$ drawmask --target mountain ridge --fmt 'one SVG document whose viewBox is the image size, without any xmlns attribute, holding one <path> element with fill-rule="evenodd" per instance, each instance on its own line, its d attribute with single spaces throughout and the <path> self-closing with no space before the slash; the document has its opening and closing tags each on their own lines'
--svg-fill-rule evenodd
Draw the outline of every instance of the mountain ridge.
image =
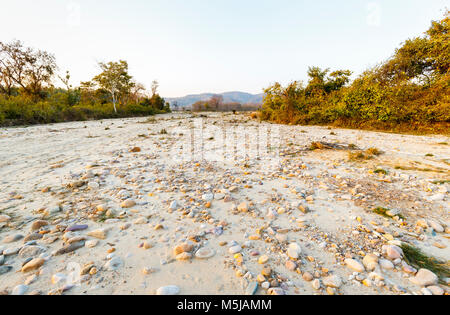
<svg viewBox="0 0 450 315">
<path fill-rule="evenodd" d="M 244 105 L 247 104 L 262 104 L 264 94 L 253 94 L 245 92 L 235 91 L 230 92 L 218 93 L 210 93 L 192 94 L 181 97 L 169 98 L 171 97 L 165 98 L 172 106 L 176 104 L 177 106 L 182 107 L 188 107 L 195 103 L 199 101 L 205 101 L 209 100 L 212 96 L 219 95 L 223 96 L 224 103 L 231 103 L 236 102 Z"/>
</svg>

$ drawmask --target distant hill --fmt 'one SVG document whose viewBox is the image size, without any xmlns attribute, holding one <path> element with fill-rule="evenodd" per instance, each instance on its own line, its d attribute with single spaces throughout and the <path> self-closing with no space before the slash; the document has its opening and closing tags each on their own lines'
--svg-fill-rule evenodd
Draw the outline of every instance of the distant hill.
<svg viewBox="0 0 450 315">
<path fill-rule="evenodd" d="M 264 94 L 251 94 L 243 92 L 227 92 L 222 94 L 206 93 L 194 95 L 188 95 L 183 97 L 175 98 L 165 98 L 165 100 L 169 102 L 172 106 L 176 103 L 179 107 L 189 107 L 193 104 L 199 101 L 205 101 L 209 100 L 212 96 L 217 95 L 222 95 L 224 99 L 224 103 L 229 103 L 236 102 L 242 104 L 262 104 Z"/>
</svg>

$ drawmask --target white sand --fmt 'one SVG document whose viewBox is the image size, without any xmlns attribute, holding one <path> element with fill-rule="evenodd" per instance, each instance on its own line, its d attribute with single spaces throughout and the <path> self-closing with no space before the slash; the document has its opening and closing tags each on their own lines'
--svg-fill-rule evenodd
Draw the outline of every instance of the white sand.
<svg viewBox="0 0 450 315">
<path fill-rule="evenodd" d="M 84 248 L 63 256 L 49 257 L 35 280 L 29 287 L 28 293 L 36 291 L 46 294 L 62 286 L 51 283 L 51 276 L 58 272 L 69 274 L 66 268 L 69 263 L 84 264 L 92 261 L 100 272 L 71 289 L 67 294 L 154 294 L 160 286 L 177 285 L 183 294 L 243 294 L 250 280 L 238 277 L 231 266 L 236 261 L 220 243 L 234 240 L 242 246 L 260 228 L 287 229 L 287 243 L 252 241 L 251 248 L 243 249 L 244 269 L 256 276 L 263 268 L 249 252 L 257 251 L 270 257 L 268 264 L 276 274 L 287 281 L 286 294 L 318 294 L 299 274 L 286 270 L 287 257 L 283 254 L 288 242 L 297 242 L 303 249 L 301 271 L 313 274 L 323 267 L 340 276 L 345 282 L 338 292 L 342 294 L 393 294 L 392 286 L 398 285 L 413 293 L 420 291 L 420 287 L 414 286 L 403 272 L 383 272 L 388 288 L 366 287 L 347 280 L 353 272 L 336 262 L 333 253 L 319 246 L 322 242 L 361 244 L 361 251 L 378 251 L 388 240 L 383 240 L 372 248 L 364 248 L 362 240 L 368 233 L 352 233 L 360 224 L 355 217 L 360 217 L 364 225 L 372 230 L 377 228 L 369 223 L 375 222 L 398 240 L 405 240 L 420 247 L 427 253 L 445 260 L 450 259 L 449 234 L 423 232 L 416 235 L 411 234 L 418 219 L 435 220 L 444 227 L 449 226 L 449 184 L 432 184 L 436 180 L 449 180 L 450 165 L 450 138 L 443 136 L 414 136 L 318 127 L 282 126 L 283 148 L 290 153 L 299 153 L 281 157 L 282 167 L 276 170 L 267 170 L 263 161 L 250 160 L 245 163 L 196 161 L 180 163 L 173 160 L 174 149 L 189 130 L 179 132 L 194 123 L 194 118 L 181 114 L 156 116 L 156 123 L 145 123 L 146 118 L 67 123 L 33 127 L 0 129 L 0 215 L 10 215 L 11 221 L 0 229 L 0 251 L 9 248 L 23 246 L 23 241 L 3 245 L 1 239 L 14 234 L 28 235 L 33 220 L 44 218 L 49 221 L 51 231 L 58 225 L 87 224 L 90 229 L 78 233 L 84 235 L 99 228 L 109 228 L 108 238 L 92 249 Z M 221 221 L 229 223 L 221 236 L 206 234 L 198 244 L 214 249 L 217 253 L 208 260 L 193 259 L 187 263 L 174 260 L 172 249 L 186 237 L 199 235 L 218 226 Z M 313 140 L 346 145 L 352 143 L 363 149 L 375 147 L 386 153 L 368 162 L 349 162 L 346 150 L 303 151 Z M 13 267 L 12 271 L 0 276 L 0 290 L 10 291 L 32 275 L 19 272 L 24 259 L 14 255 L 7 258 L 5 264 Z M 225 122 L 225 129 L 237 124 L 248 127 L 269 126 L 242 116 L 209 114 L 206 125 Z M 408 223 L 408 227 L 401 227 L 394 221 L 369 212 L 375 205 L 399 210 Z M 168 213 L 169 203 L 175 199 L 184 210 L 208 210 L 213 221 L 195 220 L 183 216 L 183 210 Z M 216 194 L 235 185 L 240 190 L 229 194 L 235 201 L 214 200 L 210 209 L 205 208 L 201 196 L 212 191 Z M 104 223 L 90 216 L 98 204 L 107 204 L 121 222 Z M 100 183 L 100 188 L 89 189 L 85 186 L 76 191 L 64 187 L 80 179 L 89 171 L 98 176 L 85 181 Z M 110 248 L 115 248 L 115 253 L 125 264 L 115 272 L 103 269 Z M 121 215 L 119 191 L 126 191 L 138 204 Z M 63 246 L 62 234 L 55 233 L 60 239 L 52 244 L 36 241 L 50 254 Z M 255 203 L 250 212 L 235 214 L 229 208 L 245 201 Z M 267 217 L 267 210 L 282 207 L 288 211 L 272 220 Z M 36 210 L 55 208 L 60 203 L 64 211 L 48 216 Z M 296 200 L 312 210 L 306 215 L 291 207 Z M 291 190 L 302 188 L 313 201 L 308 202 Z M 379 167 L 388 170 L 389 176 L 368 174 Z M 306 219 L 309 229 L 301 229 L 295 220 Z M 146 250 L 137 247 L 145 240 L 154 247 Z M 145 276 L 141 271 L 146 267 L 155 269 L 154 273 Z M 444 200 L 428 201 L 429 197 L 444 194 Z M 148 219 L 148 224 L 133 224 L 141 217 Z M 124 232 L 119 229 L 127 222 L 132 226 Z M 218 143 L 211 140 L 205 144 L 212 149 Z M 433 246 L 436 241 L 448 247 L 443 249 Z M 128 152 L 134 147 L 140 147 L 142 151 L 137 153 Z M 157 224 L 163 224 L 164 230 L 153 230 Z M 41 192 L 45 187 L 51 187 L 51 192 Z M 315 262 L 308 262 L 307 256 L 314 257 Z M 395 169 L 396 165 L 413 169 Z M 167 135 L 159 134 L 162 129 L 167 130 Z M 329 234 L 329 240 L 324 239 L 324 233 Z M 267 237 L 274 239 L 266 229 Z M 422 233 L 427 239 L 418 239 Z M 183 185 L 186 193 L 179 192 Z"/>
</svg>

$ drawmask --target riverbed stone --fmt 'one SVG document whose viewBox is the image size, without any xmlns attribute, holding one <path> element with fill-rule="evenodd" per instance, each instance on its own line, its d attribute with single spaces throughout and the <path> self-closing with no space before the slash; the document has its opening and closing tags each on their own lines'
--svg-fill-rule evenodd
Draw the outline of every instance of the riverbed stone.
<svg viewBox="0 0 450 315">
<path fill-rule="evenodd" d="M 423 287 L 425 286 L 429 286 L 436 285 L 438 282 L 438 276 L 429 270 L 425 269 L 420 269 L 416 275 L 415 276 L 415 277 L 410 278 L 410 281 L 415 284 Z"/>
<path fill-rule="evenodd" d="M 180 293 L 180 289 L 178 286 L 172 285 L 168 285 L 170 286 L 166 286 L 158 288 L 156 294 L 164 296 L 177 295 Z"/>
</svg>

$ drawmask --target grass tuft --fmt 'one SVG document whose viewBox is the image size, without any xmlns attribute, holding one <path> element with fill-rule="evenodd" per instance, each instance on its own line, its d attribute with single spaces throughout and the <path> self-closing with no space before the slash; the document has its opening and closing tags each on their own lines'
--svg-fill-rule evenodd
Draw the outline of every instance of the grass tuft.
<svg viewBox="0 0 450 315">
<path fill-rule="evenodd" d="M 450 180 L 436 180 L 438 181 L 433 181 L 433 184 L 437 185 L 441 185 L 450 183 Z"/>
<path fill-rule="evenodd" d="M 450 261 L 445 262 L 437 259 L 433 257 L 428 256 L 419 249 L 415 247 L 408 244 L 403 244 L 401 247 L 404 253 L 405 259 L 407 263 L 414 267 L 418 269 L 426 269 L 431 271 L 437 275 L 441 279 L 450 277 Z"/>
<path fill-rule="evenodd" d="M 369 160 L 373 158 L 373 156 L 365 154 L 367 153 L 360 151 L 358 152 L 349 152 L 348 154 L 349 160 L 354 161 L 356 161 Z"/>
<path fill-rule="evenodd" d="M 429 172 L 444 173 L 444 171 L 442 170 L 427 168 L 411 167 L 401 166 L 397 165 L 399 166 L 395 166 L 395 170 L 412 171 Z"/>
<path fill-rule="evenodd" d="M 157 123 L 157 120 L 155 118 L 151 117 L 147 119 L 144 121 L 140 123 L 144 124 L 153 124 Z"/>
<path fill-rule="evenodd" d="M 323 144 L 319 142 L 312 142 L 309 149 L 312 151 L 319 150 L 321 150 L 325 148 Z"/>
<path fill-rule="evenodd" d="M 390 218 L 392 217 L 387 214 L 387 213 L 389 210 L 389 209 L 381 207 L 380 207 L 373 209 L 373 212 L 384 217 Z"/>
<path fill-rule="evenodd" d="M 383 152 L 376 148 L 368 148 L 370 149 L 366 150 L 366 153 L 369 155 L 376 156 L 380 156 Z"/>
<path fill-rule="evenodd" d="M 374 209 L 373 212 L 384 217 L 388 218 L 399 217 L 401 219 L 405 220 L 404 216 L 400 214 L 397 214 L 393 216 L 389 214 L 390 209 L 385 208 L 381 207 L 378 207 Z"/>
<path fill-rule="evenodd" d="M 368 160 L 372 159 L 376 156 L 383 154 L 383 152 L 376 148 L 370 148 L 365 151 L 349 152 L 349 160 L 352 161 L 357 161 Z"/>
<path fill-rule="evenodd" d="M 376 174 L 379 174 L 388 175 L 389 172 L 387 170 L 381 169 L 378 169 L 374 170 L 375 175 Z"/>
</svg>

